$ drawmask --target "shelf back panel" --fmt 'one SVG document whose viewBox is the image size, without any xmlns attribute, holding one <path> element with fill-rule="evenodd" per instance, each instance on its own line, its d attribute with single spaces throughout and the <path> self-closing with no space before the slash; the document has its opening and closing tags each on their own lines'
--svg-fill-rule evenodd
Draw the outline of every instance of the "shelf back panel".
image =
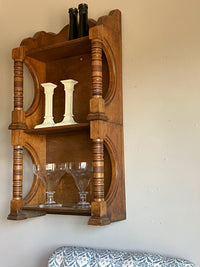
<svg viewBox="0 0 200 267">
<path fill-rule="evenodd" d="M 60 163 L 72 161 L 92 161 L 92 142 L 89 136 L 89 132 L 86 130 L 82 130 L 84 131 L 77 132 L 72 135 L 70 134 L 62 134 L 64 133 L 57 134 L 47 135 L 46 143 L 47 145 L 46 160 L 48 162 L 53 162 Z M 77 203 L 79 199 L 78 192 L 77 188 L 73 179 L 69 174 L 65 174 L 62 178 L 56 189 L 56 198 L 60 203 L 65 204 Z M 112 174 L 112 170 L 110 157 L 106 148 L 104 146 L 105 176 L 105 197 L 109 190 L 111 182 Z M 92 190 L 92 183 L 89 187 L 88 201 L 91 201 L 93 193 Z"/>
</svg>

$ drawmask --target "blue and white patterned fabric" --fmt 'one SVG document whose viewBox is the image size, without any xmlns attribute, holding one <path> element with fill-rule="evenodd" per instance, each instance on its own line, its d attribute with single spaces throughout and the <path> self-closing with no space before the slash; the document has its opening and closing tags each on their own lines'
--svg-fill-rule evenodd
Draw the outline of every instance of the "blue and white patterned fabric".
<svg viewBox="0 0 200 267">
<path fill-rule="evenodd" d="M 57 249 L 50 257 L 48 263 L 48 267 L 101 267 L 154 267 L 195 267 L 195 265 L 187 260 L 176 258 L 167 257 L 155 254 L 138 252 L 133 252 L 117 250 L 103 249 L 97 249 L 81 247 L 66 246 Z"/>
</svg>

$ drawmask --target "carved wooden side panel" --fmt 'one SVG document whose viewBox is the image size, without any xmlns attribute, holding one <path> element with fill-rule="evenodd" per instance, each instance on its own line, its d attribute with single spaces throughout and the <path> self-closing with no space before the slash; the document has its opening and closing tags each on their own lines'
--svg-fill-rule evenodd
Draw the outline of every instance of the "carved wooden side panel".
<svg viewBox="0 0 200 267">
<path fill-rule="evenodd" d="M 93 96 L 90 102 L 90 113 L 88 117 L 90 119 L 91 139 L 102 139 L 105 145 L 107 146 L 112 165 L 112 176 L 109 191 L 105 199 L 101 196 L 100 204 L 106 203 L 102 209 L 99 217 L 107 216 L 111 222 L 126 219 L 125 195 L 124 174 L 123 135 L 123 123 L 122 100 L 122 65 L 121 28 L 121 14 L 119 10 L 110 12 L 109 16 L 101 17 L 98 21 L 96 27 L 90 30 L 90 37 L 92 45 L 92 62 Z M 109 88 L 104 100 L 102 97 L 102 71 L 101 58 L 102 48 L 108 62 L 109 74 Z M 97 217 L 97 200 L 95 201 L 96 207 L 92 202 L 92 217 L 89 223 L 90 225 L 95 216 Z M 98 189 L 95 189 L 97 199 L 100 196 L 102 180 L 99 180 L 99 184 L 95 185 Z M 98 176 L 100 179 L 102 170 L 98 170 Z M 94 172 L 94 182 L 96 182 L 95 177 L 96 174 Z M 98 224 L 97 220 L 94 224 Z"/>
<path fill-rule="evenodd" d="M 105 200 L 107 204 L 107 213 L 111 221 L 118 221 L 126 218 L 125 188 L 124 165 L 124 155 L 123 132 L 123 113 L 122 90 L 122 53 L 121 30 L 121 12 L 117 10 L 109 12 L 109 16 L 105 16 L 99 19 L 97 25 L 103 26 L 103 46 L 104 52 L 108 61 L 110 78 L 110 86 L 105 101 L 105 112 L 108 117 L 108 120 L 104 129 L 104 140 L 111 154 L 110 156 L 112 160 L 112 179 L 109 192 Z"/>
</svg>

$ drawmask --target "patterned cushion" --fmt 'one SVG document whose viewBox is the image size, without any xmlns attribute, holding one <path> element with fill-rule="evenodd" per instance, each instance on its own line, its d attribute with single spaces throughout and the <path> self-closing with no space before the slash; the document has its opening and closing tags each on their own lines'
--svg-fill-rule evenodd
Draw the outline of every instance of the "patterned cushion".
<svg viewBox="0 0 200 267">
<path fill-rule="evenodd" d="M 145 267 L 195 267 L 194 264 L 186 260 L 175 258 L 167 257 L 155 254 L 136 252 L 131 252 L 118 250 L 102 249 L 96 249 L 80 247 L 66 246 L 57 249 L 50 257 L 48 263 L 48 267 L 68 267 L 66 266 L 75 267 L 140 267 L 138 266 Z"/>
</svg>

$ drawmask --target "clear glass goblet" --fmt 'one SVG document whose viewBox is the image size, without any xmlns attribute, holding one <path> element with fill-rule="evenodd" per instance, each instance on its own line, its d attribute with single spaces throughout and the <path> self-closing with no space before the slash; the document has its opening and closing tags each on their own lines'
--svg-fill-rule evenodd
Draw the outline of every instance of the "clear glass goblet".
<svg viewBox="0 0 200 267">
<path fill-rule="evenodd" d="M 65 164 L 49 163 L 45 163 L 47 164 L 33 164 L 33 173 L 39 177 L 42 181 L 46 189 L 46 200 L 45 204 L 38 205 L 41 207 L 59 207 L 63 205 L 55 202 L 54 197 L 55 191 L 54 191 L 56 186 L 62 177 L 66 172 Z"/>
<path fill-rule="evenodd" d="M 78 208 L 90 208 L 91 206 L 89 202 L 87 202 L 86 197 L 88 193 L 87 189 L 89 184 L 92 177 L 93 170 L 93 166 L 92 162 L 68 162 L 66 168 L 68 173 L 70 173 L 73 177 L 77 187 L 79 191 L 80 199 L 80 200 L 77 205 Z"/>
</svg>

